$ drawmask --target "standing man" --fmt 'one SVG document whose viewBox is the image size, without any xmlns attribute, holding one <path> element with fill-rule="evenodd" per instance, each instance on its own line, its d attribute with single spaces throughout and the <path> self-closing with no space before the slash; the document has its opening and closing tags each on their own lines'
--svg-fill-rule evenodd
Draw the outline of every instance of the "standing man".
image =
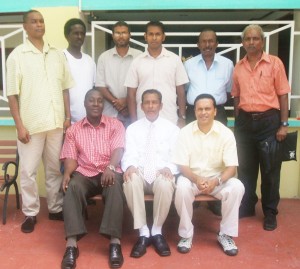
<svg viewBox="0 0 300 269">
<path fill-rule="evenodd" d="M 68 42 L 68 48 L 63 51 L 67 59 L 71 73 L 75 81 L 75 86 L 70 89 L 70 101 L 71 119 L 72 123 L 76 122 L 80 120 L 86 116 L 86 112 L 84 106 L 84 99 L 86 92 L 90 89 L 92 89 L 95 83 L 96 67 L 95 63 L 90 56 L 80 51 L 84 42 L 86 33 L 86 27 L 83 21 L 76 18 L 74 18 L 67 21 L 64 27 L 64 35 Z"/>
<path fill-rule="evenodd" d="M 97 65 L 97 72 L 96 87 L 99 88 L 105 99 L 103 114 L 113 117 L 117 117 L 123 124 L 126 128 L 130 124 L 130 120 L 128 112 L 127 102 L 126 98 L 127 94 L 127 90 L 124 84 L 128 69 L 133 59 L 143 52 L 129 46 L 129 42 L 131 35 L 129 26 L 126 22 L 120 21 L 113 25 L 112 32 L 112 37 L 115 44 L 115 47 L 102 53 L 99 57 Z"/>
<path fill-rule="evenodd" d="M 130 256 L 137 258 L 143 256 L 146 252 L 146 248 L 152 243 L 157 253 L 161 256 L 168 256 L 171 254 L 170 249 L 165 239 L 162 234 L 162 227 L 168 215 L 175 187 L 175 174 L 178 174 L 177 167 L 171 161 L 171 151 L 174 147 L 179 130 L 177 126 L 169 121 L 160 117 L 159 114 L 162 108 L 162 94 L 156 90 L 145 90 L 142 95 L 142 101 L 141 108 L 145 114 L 145 117 L 135 122 L 128 127 L 126 131 L 126 148 L 122 162 L 122 170 L 125 171 L 124 176 L 124 182 L 123 186 L 128 206 L 134 218 L 134 229 L 139 229 L 139 238 L 132 250 Z M 144 193 L 150 194 L 154 193 L 153 214 L 153 224 L 150 238 L 150 231 L 147 225 L 144 197 Z"/>
<path fill-rule="evenodd" d="M 119 164 L 123 155 L 124 146 L 125 130 L 122 124 L 116 119 L 102 115 L 104 99 L 100 92 L 95 89 L 87 91 L 84 101 L 84 105 L 86 109 L 86 117 L 72 125 L 67 131 L 61 155 L 61 159 L 64 163 L 63 190 L 65 194 L 63 207 L 65 231 L 67 241 L 66 246 L 66 250 L 61 265 L 62 269 L 72 269 L 76 267 L 76 260 L 80 254 L 77 245 L 77 241 L 87 234 L 85 223 L 85 209 L 87 205 L 87 199 L 101 193 L 104 199 L 104 210 L 101 224 L 99 232 L 105 236 L 110 238 L 109 257 L 109 264 L 111 268 L 118 268 L 122 266 L 123 262 L 123 257 L 121 249 L 120 240 L 122 234 L 123 214 L 124 201 L 125 199 L 122 187 L 122 173 Z"/>
<path fill-rule="evenodd" d="M 224 106 L 227 100 L 227 94 L 231 92 L 232 81 L 233 65 L 232 61 L 227 58 L 220 55 L 216 54 L 216 49 L 218 45 L 218 40 L 215 31 L 208 29 L 204 29 L 199 36 L 197 45 L 201 53 L 197 56 L 190 59 L 185 62 L 185 68 L 189 78 L 189 83 L 187 86 L 187 121 L 188 123 L 195 120 L 194 105 L 193 105 L 196 98 L 199 94 L 205 93 L 209 93 L 215 98 L 217 105 L 217 113 L 215 119 L 221 122 L 227 126 L 227 118 Z"/>
<path fill-rule="evenodd" d="M 16 125 L 18 141 L 18 150 L 20 157 L 20 181 L 22 196 L 22 210 L 26 218 L 21 226 L 22 232 L 29 233 L 33 231 L 36 223 L 36 216 L 39 212 L 40 206 L 36 176 L 38 167 L 42 158 L 45 170 L 45 174 L 49 220 L 62 220 L 62 204 L 63 198 L 60 189 L 62 181 L 59 158 L 63 136 L 63 131 L 70 126 L 69 88 L 73 86 L 73 81 L 70 74 L 66 60 L 63 54 L 43 40 L 45 29 L 44 19 L 41 13 L 35 10 L 30 10 L 23 15 L 23 26 L 28 36 L 25 42 L 13 50 L 7 60 L 7 92 L 10 109 Z"/>
<path fill-rule="evenodd" d="M 140 55 L 132 62 L 125 81 L 125 85 L 127 88 L 127 95 L 129 114 L 132 122 L 145 116 L 140 106 L 142 93 L 148 89 L 157 89 L 162 92 L 162 97 L 164 101 L 164 105 L 161 112 L 161 116 L 166 119 L 167 119 L 181 127 L 185 125 L 186 113 L 186 102 L 184 85 L 189 81 L 180 58 L 175 54 L 165 49 L 162 45 L 165 39 L 165 32 L 164 25 L 160 22 L 150 21 L 146 26 L 144 37 L 148 45 L 148 47 L 145 52 Z"/>
<path fill-rule="evenodd" d="M 190 251 L 192 244 L 194 229 L 192 222 L 193 210 L 193 204 L 196 195 L 202 194 L 209 194 L 221 200 L 222 202 L 222 219 L 220 225 L 220 229 L 217 239 L 226 254 L 232 256 L 237 255 L 238 249 L 232 237 L 238 237 L 239 206 L 244 193 L 244 186 L 235 176 L 238 163 L 237 155 L 236 142 L 232 131 L 218 121 L 213 121 L 217 112 L 216 107 L 216 102 L 213 96 L 209 94 L 201 94 L 195 100 L 194 107 L 197 120 L 189 124 L 185 127 L 181 129 L 175 150 L 173 160 L 179 167 L 181 174 L 177 181 L 177 186 L 175 196 L 175 206 L 180 218 L 178 231 L 181 238 L 178 244 L 177 248 L 180 253 L 186 253 Z"/>
<path fill-rule="evenodd" d="M 258 200 L 256 193 L 256 189 L 259 166 L 261 173 L 261 199 L 264 218 L 263 229 L 270 231 L 276 229 L 277 225 L 276 215 L 279 213 L 277 208 L 280 198 L 279 191 L 280 179 L 281 161 L 271 162 L 271 160 L 279 160 L 276 156 L 278 152 L 269 153 L 269 155 L 263 154 L 263 148 L 267 140 L 283 141 L 286 137 L 288 129 L 288 95 L 290 88 L 286 75 L 284 65 L 278 57 L 266 54 L 263 50 L 264 44 L 264 34 L 262 28 L 257 25 L 249 25 L 244 30 L 242 34 L 242 40 L 243 46 L 246 51 L 246 55 L 242 60 L 238 62 L 234 70 L 232 96 L 234 97 L 235 117 L 235 132 L 237 143 L 239 162 L 238 174 L 245 187 L 245 193 L 240 210 L 240 217 L 255 216 L 255 206 Z"/>
</svg>

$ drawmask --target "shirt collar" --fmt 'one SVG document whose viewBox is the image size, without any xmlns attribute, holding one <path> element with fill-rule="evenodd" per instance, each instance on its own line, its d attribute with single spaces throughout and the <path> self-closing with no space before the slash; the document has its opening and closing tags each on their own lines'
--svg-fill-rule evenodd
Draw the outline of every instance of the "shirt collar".
<svg viewBox="0 0 300 269">
<path fill-rule="evenodd" d="M 158 124 L 160 117 L 159 115 L 158 117 L 154 122 L 150 122 L 146 117 L 144 117 L 144 121 L 148 128 L 150 125 L 156 126 Z"/>
<path fill-rule="evenodd" d="M 104 125 L 106 125 L 108 120 L 106 116 L 104 115 L 102 115 L 101 118 L 99 125 L 95 127 L 88 121 L 87 117 L 85 117 L 82 121 L 82 127 L 86 127 L 89 126 L 94 128 L 98 128 L 102 125 L 106 126 Z"/>
<path fill-rule="evenodd" d="M 130 46 L 129 48 L 126 55 L 121 58 L 124 58 L 128 56 L 133 56 L 132 48 Z M 117 55 L 117 56 L 121 57 L 118 53 L 116 47 L 116 45 L 112 50 L 113 55 Z"/>
<path fill-rule="evenodd" d="M 212 133 L 220 133 L 220 128 L 218 124 L 217 124 L 215 120 L 214 120 L 211 130 L 206 134 L 205 134 L 202 132 L 200 130 L 197 123 L 197 120 L 196 120 L 190 124 L 192 124 L 192 131 L 194 134 L 198 132 L 201 134 L 208 135 Z"/>
<path fill-rule="evenodd" d="M 159 56 L 155 58 L 159 58 L 164 56 L 168 57 L 170 56 L 170 52 L 166 49 L 163 47 L 162 46 L 162 50 Z M 147 48 L 144 53 L 144 57 L 149 57 L 153 58 L 149 53 Z"/>
<path fill-rule="evenodd" d="M 270 60 L 270 59 L 269 55 L 263 51 L 261 58 L 259 61 L 259 62 L 264 61 L 268 63 L 272 62 Z M 239 64 L 244 64 L 249 61 L 248 60 L 247 55 L 246 54 L 242 60 L 241 60 Z"/>
<path fill-rule="evenodd" d="M 220 57 L 219 56 L 219 55 L 215 53 L 213 62 L 219 62 Z M 202 54 L 199 54 L 199 62 L 204 62 L 204 60 Z"/>
<path fill-rule="evenodd" d="M 42 53 L 42 52 L 37 49 L 32 43 L 29 39 L 26 39 L 25 43 L 24 41 L 24 46 L 23 51 L 25 52 Z M 55 48 L 51 46 L 51 45 L 44 41 L 43 52 L 43 53 L 47 53 L 49 50 Z"/>
</svg>

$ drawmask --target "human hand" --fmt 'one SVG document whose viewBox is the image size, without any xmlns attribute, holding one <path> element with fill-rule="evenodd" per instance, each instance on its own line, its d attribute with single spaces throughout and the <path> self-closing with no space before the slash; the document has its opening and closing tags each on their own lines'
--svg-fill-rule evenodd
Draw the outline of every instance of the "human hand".
<svg viewBox="0 0 300 269">
<path fill-rule="evenodd" d="M 102 182 L 100 182 L 103 188 L 104 187 L 109 187 L 113 185 L 114 185 L 115 179 L 115 172 L 110 169 L 107 166 L 103 173 L 100 180 Z"/>
<path fill-rule="evenodd" d="M 129 166 L 123 175 L 123 179 L 125 183 L 129 181 L 134 173 L 138 175 L 139 173 L 138 169 L 136 167 L 132 166 L 130 166 L 130 168 Z"/>
<path fill-rule="evenodd" d="M 279 142 L 284 140 L 286 138 L 288 130 L 288 127 L 286 126 L 281 126 L 278 130 L 276 134 L 276 138 Z"/>
<path fill-rule="evenodd" d="M 66 118 L 63 125 L 63 132 L 65 133 L 67 129 L 71 126 L 71 119 L 70 118 Z"/>
<path fill-rule="evenodd" d="M 157 171 L 158 175 L 160 174 L 166 178 L 171 179 L 173 178 L 173 175 L 171 171 L 168 167 L 166 167 Z"/>
<path fill-rule="evenodd" d="M 127 106 L 127 102 L 126 98 L 119 98 L 121 99 L 116 99 L 113 101 L 112 102 L 113 106 L 119 111 L 120 111 L 124 110 Z"/>
<path fill-rule="evenodd" d="M 24 144 L 27 144 L 30 140 L 30 136 L 28 130 L 23 126 L 17 129 L 18 139 L 20 141 Z"/>
<path fill-rule="evenodd" d="M 63 177 L 62 188 L 63 192 L 66 192 L 68 188 L 68 185 L 71 179 L 69 175 L 64 175 Z"/>
</svg>

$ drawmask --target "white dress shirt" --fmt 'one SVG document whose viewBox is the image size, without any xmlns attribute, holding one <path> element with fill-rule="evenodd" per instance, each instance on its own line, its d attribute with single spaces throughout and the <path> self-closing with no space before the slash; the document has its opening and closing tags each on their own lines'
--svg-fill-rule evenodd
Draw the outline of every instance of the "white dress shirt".
<svg viewBox="0 0 300 269">
<path fill-rule="evenodd" d="M 147 137 L 149 130 L 151 122 L 146 119 L 147 118 L 143 118 L 128 126 L 126 132 L 126 138 L 125 151 L 121 163 L 122 170 L 126 171 L 128 167 L 133 166 L 143 171 L 144 166 L 148 164 L 145 163 L 145 158 L 147 141 Z M 156 169 L 158 170 L 167 167 L 171 170 L 172 174 L 176 174 L 179 173 L 177 166 L 173 163 L 171 161 L 172 152 L 177 139 L 179 133 L 179 129 L 176 125 L 169 121 L 160 117 L 158 117 L 156 121 L 153 122 L 154 126 L 154 133 L 156 145 L 156 150 L 155 154 L 156 162 Z"/>
</svg>

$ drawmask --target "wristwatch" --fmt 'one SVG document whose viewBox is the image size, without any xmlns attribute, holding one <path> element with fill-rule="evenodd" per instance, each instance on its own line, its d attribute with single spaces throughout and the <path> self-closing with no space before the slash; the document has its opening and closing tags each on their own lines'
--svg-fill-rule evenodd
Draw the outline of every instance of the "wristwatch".
<svg viewBox="0 0 300 269">
<path fill-rule="evenodd" d="M 290 126 L 288 125 L 290 124 L 286 121 L 282 121 L 284 122 L 281 122 L 281 126 L 286 127 Z"/>
<path fill-rule="evenodd" d="M 186 115 L 179 115 L 178 117 L 184 120 L 186 120 Z"/>
<path fill-rule="evenodd" d="M 116 170 L 115 166 L 110 164 L 110 165 L 107 166 L 107 168 L 114 172 L 116 171 Z"/>
</svg>

